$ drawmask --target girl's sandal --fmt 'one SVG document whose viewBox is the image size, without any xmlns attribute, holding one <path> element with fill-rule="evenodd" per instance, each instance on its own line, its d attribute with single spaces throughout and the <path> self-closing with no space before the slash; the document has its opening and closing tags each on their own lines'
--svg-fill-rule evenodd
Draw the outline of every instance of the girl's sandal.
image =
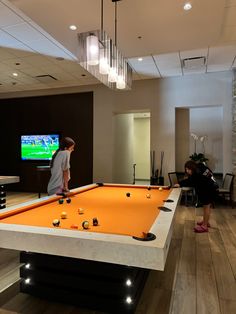
<svg viewBox="0 0 236 314">
<path fill-rule="evenodd" d="M 201 233 L 208 232 L 208 228 L 202 225 L 197 225 L 194 229 L 195 232 L 197 233 Z"/>
<path fill-rule="evenodd" d="M 196 224 L 200 226 L 203 225 L 203 221 L 199 221 L 200 222 L 196 222 L 198 223 Z M 209 224 L 208 222 L 207 227 L 211 227 L 210 222 Z"/>
</svg>

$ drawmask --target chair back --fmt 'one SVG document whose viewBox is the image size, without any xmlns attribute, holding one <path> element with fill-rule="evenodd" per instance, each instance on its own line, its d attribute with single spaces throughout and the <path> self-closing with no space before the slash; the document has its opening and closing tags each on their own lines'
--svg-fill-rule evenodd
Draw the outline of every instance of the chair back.
<svg viewBox="0 0 236 314">
<path fill-rule="evenodd" d="M 178 184 L 178 180 L 177 173 L 175 172 L 169 172 L 168 175 L 169 180 L 170 184 L 171 187 L 175 185 L 176 184 Z"/>
<path fill-rule="evenodd" d="M 234 176 L 233 174 L 227 173 L 226 173 L 223 181 L 222 188 L 228 191 L 230 191 L 232 187 Z"/>
</svg>

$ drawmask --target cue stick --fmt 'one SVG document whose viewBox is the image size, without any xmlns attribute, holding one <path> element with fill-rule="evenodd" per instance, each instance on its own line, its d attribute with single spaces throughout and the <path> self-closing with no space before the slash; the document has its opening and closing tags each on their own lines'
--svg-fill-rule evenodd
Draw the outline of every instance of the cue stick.
<svg viewBox="0 0 236 314">
<path fill-rule="evenodd" d="M 160 173 L 160 177 L 162 177 L 162 171 L 163 163 L 164 155 L 164 151 L 161 151 L 161 162 Z"/>
<path fill-rule="evenodd" d="M 135 184 L 135 170 L 136 164 L 133 164 L 133 184 Z"/>
<path fill-rule="evenodd" d="M 153 166 L 152 173 L 154 177 L 155 175 L 155 150 L 153 150 Z"/>
</svg>

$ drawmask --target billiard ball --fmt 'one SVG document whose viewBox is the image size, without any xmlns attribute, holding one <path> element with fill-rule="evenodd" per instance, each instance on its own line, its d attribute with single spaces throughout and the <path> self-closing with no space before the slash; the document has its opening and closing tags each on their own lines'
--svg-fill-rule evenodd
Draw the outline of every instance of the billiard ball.
<svg viewBox="0 0 236 314">
<path fill-rule="evenodd" d="M 84 209 L 83 208 L 79 208 L 78 210 L 78 214 L 83 214 L 84 213 Z"/>
<path fill-rule="evenodd" d="M 67 198 L 66 201 L 68 204 L 71 203 L 71 199 L 69 198 Z"/>
<path fill-rule="evenodd" d="M 151 198 L 151 194 L 147 194 L 146 196 L 147 198 Z"/>
<path fill-rule="evenodd" d="M 161 187 L 159 187 L 159 191 L 162 191 L 164 189 Z"/>
<path fill-rule="evenodd" d="M 98 226 L 98 219 L 97 218 L 93 218 L 93 226 Z"/>
<path fill-rule="evenodd" d="M 89 227 L 89 222 L 87 221 L 83 221 L 82 225 L 83 229 L 88 229 Z"/>
<path fill-rule="evenodd" d="M 67 217 L 67 213 L 66 212 L 62 212 L 61 214 L 61 218 L 64 219 L 68 218 Z"/>
<path fill-rule="evenodd" d="M 54 219 L 52 223 L 54 227 L 55 225 L 57 228 L 60 224 L 60 220 L 58 219 Z"/>
<path fill-rule="evenodd" d="M 151 187 L 149 185 L 148 190 L 151 190 Z"/>
<path fill-rule="evenodd" d="M 126 193 L 126 196 L 129 197 L 132 195 L 130 193 Z"/>
<path fill-rule="evenodd" d="M 59 204 L 63 204 L 64 202 L 64 200 L 63 199 L 59 199 L 58 202 Z"/>
<path fill-rule="evenodd" d="M 78 229 L 78 225 L 74 224 L 72 224 L 71 227 L 73 229 Z"/>
</svg>

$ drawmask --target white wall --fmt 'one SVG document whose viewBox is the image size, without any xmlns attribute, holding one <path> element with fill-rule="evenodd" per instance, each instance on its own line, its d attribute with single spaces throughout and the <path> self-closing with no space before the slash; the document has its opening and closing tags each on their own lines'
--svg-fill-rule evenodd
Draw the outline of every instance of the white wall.
<svg viewBox="0 0 236 314">
<path fill-rule="evenodd" d="M 209 160 L 207 163 L 212 170 L 217 173 L 223 173 L 223 134 L 222 130 L 223 124 L 223 109 L 221 105 L 217 107 L 193 108 L 190 111 L 190 131 L 199 136 L 207 136 L 203 147 L 202 143 L 198 140 L 196 142 L 196 153 L 202 153 L 205 146 L 205 155 Z M 190 156 L 194 151 L 194 143 L 193 138 L 190 142 Z"/>
<path fill-rule="evenodd" d="M 113 142 L 113 170 L 112 181 L 115 183 L 123 183 L 132 184 L 133 180 L 133 167 L 134 159 L 133 161 L 134 149 L 134 123 L 133 114 L 116 114 L 113 118 L 113 135 L 114 133 Z"/>
<path fill-rule="evenodd" d="M 192 108 L 197 107 L 218 106 L 222 106 L 223 112 L 223 172 L 232 172 L 232 166 L 232 72 L 226 72 L 211 73 L 199 75 L 189 75 L 182 77 L 137 81 L 134 82 L 131 91 L 113 91 L 102 85 L 77 87 L 73 87 L 65 89 L 54 89 L 35 92 L 22 92 L 4 95 L 0 94 L 1 98 L 7 98 L 12 97 L 66 93 L 88 91 L 94 91 L 94 166 L 93 170 L 95 182 L 111 182 L 113 178 L 112 160 L 113 150 L 112 117 L 114 113 L 131 112 L 140 111 L 151 112 L 151 145 L 150 149 L 156 151 L 157 161 L 156 159 L 157 168 L 160 168 L 160 152 L 164 151 L 165 153 L 163 173 L 166 178 L 165 182 L 168 182 L 167 173 L 175 168 L 175 109 L 188 107 Z"/>
<path fill-rule="evenodd" d="M 139 179 L 150 180 L 150 119 L 149 117 L 147 118 L 134 118 L 134 162 L 136 165 L 136 179 Z"/>
<path fill-rule="evenodd" d="M 184 165 L 187 160 L 189 160 L 189 145 L 190 119 L 190 111 L 188 108 L 184 109 L 180 108 L 177 108 L 176 110 L 175 137 L 175 167 L 172 171 L 184 172 Z"/>
</svg>

